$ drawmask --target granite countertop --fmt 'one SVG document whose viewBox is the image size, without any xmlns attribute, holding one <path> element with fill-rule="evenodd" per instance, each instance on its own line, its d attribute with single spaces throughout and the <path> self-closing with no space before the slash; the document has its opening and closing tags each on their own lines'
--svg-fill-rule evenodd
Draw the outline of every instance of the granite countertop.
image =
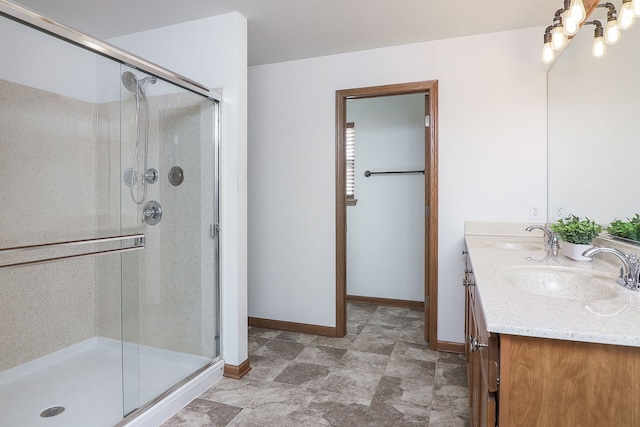
<svg viewBox="0 0 640 427">
<path fill-rule="evenodd" d="M 510 225 L 509 227 L 477 227 L 474 223 L 466 226 L 465 237 L 476 285 L 483 306 L 488 331 L 496 333 L 640 347 L 640 293 L 626 289 L 615 283 L 621 263 L 616 258 L 606 254 L 597 255 L 592 262 L 575 262 L 558 253 L 557 257 L 549 257 L 544 245 L 545 240 L 541 231 L 530 233 L 522 232 L 527 224 Z M 537 292 L 537 288 L 526 290 L 524 285 L 530 281 L 531 270 L 541 272 L 551 271 L 571 274 L 569 278 L 577 277 L 577 293 L 562 294 L 558 297 L 545 295 L 546 292 Z M 595 277 L 604 280 L 581 291 L 582 280 L 590 280 Z M 513 235 L 491 235 L 497 228 Z M 640 247 L 630 248 L 640 254 Z"/>
</svg>

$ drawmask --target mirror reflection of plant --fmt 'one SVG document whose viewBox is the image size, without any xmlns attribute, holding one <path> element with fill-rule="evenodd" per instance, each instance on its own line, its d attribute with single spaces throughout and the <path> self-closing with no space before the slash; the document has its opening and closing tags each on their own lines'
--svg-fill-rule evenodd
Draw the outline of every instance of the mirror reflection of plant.
<svg viewBox="0 0 640 427">
<path fill-rule="evenodd" d="M 581 220 L 578 216 L 572 215 L 560 219 L 549 227 L 550 229 L 555 232 L 560 239 L 568 243 L 581 244 L 591 244 L 593 240 L 603 228 L 600 225 L 587 218 Z"/>
<path fill-rule="evenodd" d="M 628 221 L 616 220 L 612 222 L 607 228 L 607 232 L 616 237 L 619 237 L 637 241 L 640 241 L 640 215 L 636 214 L 632 219 L 627 218 Z"/>
</svg>

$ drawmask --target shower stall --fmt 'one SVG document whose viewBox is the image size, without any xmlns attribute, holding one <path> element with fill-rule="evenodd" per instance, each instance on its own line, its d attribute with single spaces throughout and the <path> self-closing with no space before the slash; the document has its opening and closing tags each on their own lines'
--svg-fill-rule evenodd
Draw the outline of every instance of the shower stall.
<svg viewBox="0 0 640 427">
<path fill-rule="evenodd" d="M 132 423 L 203 375 L 221 371 L 218 259 L 218 195 L 219 97 L 196 83 L 128 53 L 63 27 L 7 2 L 0 0 L 0 122 L 0 367 L 0 426 L 111 426 Z"/>
</svg>

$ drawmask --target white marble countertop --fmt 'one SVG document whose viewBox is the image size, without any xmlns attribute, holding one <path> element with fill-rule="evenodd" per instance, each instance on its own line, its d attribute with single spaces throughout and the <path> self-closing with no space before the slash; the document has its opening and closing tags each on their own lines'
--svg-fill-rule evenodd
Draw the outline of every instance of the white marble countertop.
<svg viewBox="0 0 640 427">
<path fill-rule="evenodd" d="M 504 236 L 488 235 L 471 226 L 466 229 L 465 238 L 479 295 L 483 306 L 488 331 L 496 333 L 640 347 L 640 293 L 623 288 L 615 283 L 621 263 L 615 258 L 605 254 L 597 255 L 591 263 L 575 262 L 563 256 L 561 252 L 555 257 L 544 259 L 547 253 L 544 247 L 544 238 L 540 230 L 535 233 L 511 233 L 519 235 Z M 575 271 L 577 276 L 588 280 L 595 276 L 605 280 L 604 286 L 596 290 L 585 289 L 584 294 L 560 297 L 550 296 L 523 288 L 522 274 L 526 274 L 533 269 Z M 607 292 L 606 298 L 592 295 Z M 525 227 L 511 225 L 517 231 Z M 636 253 L 640 253 L 640 247 L 636 247 Z"/>
</svg>

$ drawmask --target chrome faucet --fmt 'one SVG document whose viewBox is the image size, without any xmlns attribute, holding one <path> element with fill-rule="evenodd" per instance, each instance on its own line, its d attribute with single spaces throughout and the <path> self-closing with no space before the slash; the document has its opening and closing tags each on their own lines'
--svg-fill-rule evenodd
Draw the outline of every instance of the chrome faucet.
<svg viewBox="0 0 640 427">
<path fill-rule="evenodd" d="M 616 282 L 625 287 L 636 291 L 640 291 L 640 263 L 635 254 L 627 254 L 622 251 L 615 248 L 607 247 L 594 247 L 587 250 L 581 255 L 590 258 L 599 253 L 609 253 L 614 255 L 622 262 L 623 266 L 620 270 L 620 275 Z"/>
<path fill-rule="evenodd" d="M 559 248 L 557 235 L 551 230 L 547 227 L 540 225 L 532 225 L 528 227 L 527 226 L 526 231 L 530 232 L 536 229 L 542 230 L 546 234 L 547 240 L 546 247 L 555 253 Z"/>
</svg>

